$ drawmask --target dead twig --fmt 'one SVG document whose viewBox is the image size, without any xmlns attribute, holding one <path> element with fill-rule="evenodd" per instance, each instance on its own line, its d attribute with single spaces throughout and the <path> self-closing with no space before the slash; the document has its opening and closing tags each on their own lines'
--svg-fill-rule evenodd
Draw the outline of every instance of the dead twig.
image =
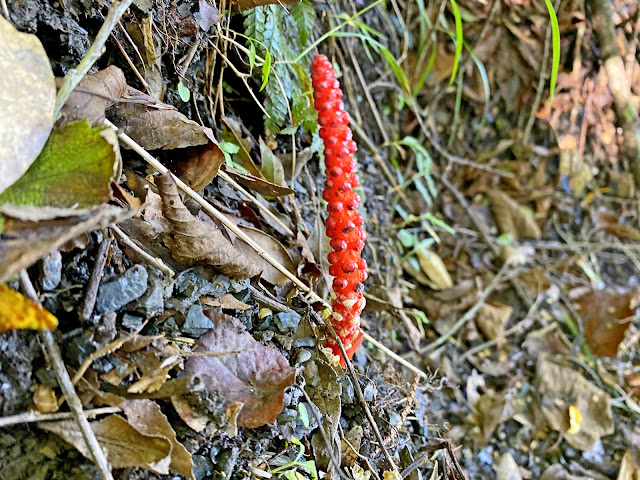
<svg viewBox="0 0 640 480">
<path fill-rule="evenodd" d="M 118 227 L 115 225 L 111 225 L 110 227 L 119 241 L 128 246 L 153 266 L 166 273 L 171 277 L 175 276 L 175 272 L 160 259 L 149 254 L 132 239 Z"/>
<path fill-rule="evenodd" d="M 59 412 L 44 414 L 37 411 L 29 411 L 23 413 L 0 418 L 0 428 L 18 424 L 39 422 L 48 421 L 54 421 L 65 420 L 74 418 L 73 412 Z M 102 415 L 118 413 L 122 411 L 119 407 L 104 407 L 82 411 L 87 418 L 93 418 Z"/>
<path fill-rule="evenodd" d="M 48 358 L 51 363 L 62 391 L 70 408 L 74 418 L 85 441 L 88 451 L 99 471 L 100 475 L 103 480 L 113 480 L 110 467 L 105 455 L 84 413 L 81 401 L 77 395 L 61 356 L 60 350 L 52 333 L 50 330 L 43 330 L 40 334 L 43 341 Z M 20 274 L 21 286 L 28 297 L 37 304 L 40 305 L 39 299 L 26 270 L 23 269 Z"/>
<path fill-rule="evenodd" d="M 111 238 L 106 235 L 100 244 L 95 258 L 94 267 L 88 282 L 85 294 L 85 299 L 81 314 L 81 318 L 85 320 L 89 319 L 94 309 L 101 277 L 107 261 L 109 249 L 111 242 Z"/>
</svg>

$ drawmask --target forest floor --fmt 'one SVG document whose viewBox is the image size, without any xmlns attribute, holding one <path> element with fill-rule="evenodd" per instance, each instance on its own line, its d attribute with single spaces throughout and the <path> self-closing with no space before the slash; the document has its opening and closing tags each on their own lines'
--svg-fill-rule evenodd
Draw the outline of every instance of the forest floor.
<svg viewBox="0 0 640 480">
<path fill-rule="evenodd" d="M 401 478 L 596 479 L 640 479 L 640 323 L 635 312 L 640 298 L 640 203 L 616 102 L 598 33 L 596 2 L 557 2 L 558 74 L 553 73 L 553 27 L 545 0 L 441 1 L 406 0 L 273 4 L 264 1 L 138 0 L 111 26 L 102 55 L 67 102 L 52 134 L 111 146 L 87 166 L 108 163 L 106 177 L 93 166 L 40 177 L 55 207 L 66 207 L 65 216 L 41 210 L 36 221 L 2 205 L 6 231 L 0 239 L 0 275 L 16 291 L 32 283 L 44 307 L 58 318 L 55 340 L 97 440 L 118 479 L 304 478 L 394 479 L 394 468 Z M 322 304 L 307 289 L 329 299 L 323 162 L 310 83 L 310 62 L 315 53 L 325 53 L 337 69 L 358 150 L 361 208 L 368 237 L 363 254 L 369 265 L 361 327 L 368 335 L 346 371 L 334 366 L 322 352 Z M 14 330 L 0 335 L 0 480 L 108 479 L 94 462 L 61 391 L 45 337 L 31 330 Z M 55 76 L 61 79 L 80 63 L 109 19 L 110 1 L 0 0 L 13 28 L 39 38 Z M 615 44 L 636 112 L 640 102 L 640 9 L 635 1 L 612 0 Z M 173 182 L 145 160 L 157 158 L 211 205 L 178 193 Z M 275 260 L 267 262 L 242 240 L 247 236 Z M 36 93 L 0 95 L 8 103 Z M 8 107 L 16 124 L 30 120 Z M 119 131 L 102 130 L 105 116 Z M 549 78 L 558 79 L 552 97 Z"/>
</svg>

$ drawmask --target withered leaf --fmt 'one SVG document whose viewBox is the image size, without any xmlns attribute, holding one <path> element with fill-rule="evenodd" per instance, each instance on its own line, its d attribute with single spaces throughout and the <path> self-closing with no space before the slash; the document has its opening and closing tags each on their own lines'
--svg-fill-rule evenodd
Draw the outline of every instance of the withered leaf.
<svg viewBox="0 0 640 480">
<path fill-rule="evenodd" d="M 177 473 L 188 479 L 195 480 L 192 470 L 194 465 L 191 455 L 181 443 L 177 441 L 176 434 L 169 422 L 156 403 L 150 400 L 127 400 L 120 405 L 124 412 L 130 424 L 144 435 L 165 439 L 169 442 L 171 446 L 169 455 L 170 459 L 169 470 L 172 473 Z"/>
<path fill-rule="evenodd" d="M 212 329 L 197 340 L 194 352 L 210 353 L 241 352 L 222 356 L 196 356 L 187 358 L 185 362 L 185 374 L 196 374 L 209 381 L 210 387 L 218 392 L 228 400 L 245 404 L 238 417 L 238 426 L 254 428 L 273 422 L 278 414 L 282 411 L 284 390 L 293 384 L 296 371 L 279 352 L 272 348 L 258 343 L 239 320 L 224 314 L 218 314 L 212 311 L 204 312 L 215 325 Z"/>
<path fill-rule="evenodd" d="M 555 430 L 564 434 L 565 439 L 572 447 L 585 451 L 591 450 L 599 438 L 614 432 L 614 426 L 609 395 L 593 385 L 581 375 L 573 369 L 556 364 L 548 355 L 544 354 L 538 358 L 536 377 L 540 407 L 551 427 Z M 582 418 L 580 429 L 577 433 L 569 433 L 569 417 L 568 413 L 570 405 L 578 410 Z"/>
<path fill-rule="evenodd" d="M 492 209 L 501 232 L 511 234 L 515 240 L 523 238 L 539 238 L 541 233 L 539 228 L 532 215 L 521 207 L 518 203 L 503 192 L 490 189 L 487 193 Z"/>
<path fill-rule="evenodd" d="M 120 208 L 108 205 L 100 205 L 90 210 L 64 209 L 49 207 L 17 206 L 5 205 L 0 208 L 0 213 L 4 218 L 5 233 L 0 239 L 0 282 L 4 281 L 22 269 L 30 266 L 49 251 L 59 248 L 67 242 L 82 234 L 117 222 L 128 217 L 131 213 Z"/>
<path fill-rule="evenodd" d="M 441 258 L 433 250 L 420 248 L 417 251 L 417 255 L 420 266 L 423 272 L 426 274 L 430 281 L 430 286 L 435 289 L 447 289 L 453 287 L 453 282 Z"/>
<path fill-rule="evenodd" d="M 624 338 L 626 331 L 631 324 L 631 318 L 640 298 L 640 290 L 620 293 L 609 290 L 596 290 L 588 293 L 578 299 L 576 303 L 576 307 L 581 316 L 583 322 L 584 338 L 592 353 L 598 356 L 616 356 L 619 345 Z"/>
<path fill-rule="evenodd" d="M 247 235 L 289 271 L 295 274 L 295 264 L 282 244 L 272 236 L 259 230 L 248 227 L 238 227 Z M 236 241 L 236 247 L 245 257 L 262 271 L 261 277 L 269 283 L 282 286 L 289 278 L 286 276 L 257 254 L 253 248 L 241 241 Z"/>
<path fill-rule="evenodd" d="M 250 189 L 264 196 L 270 196 L 274 197 L 287 195 L 295 193 L 293 189 L 272 183 L 264 179 L 255 176 L 249 173 L 245 173 L 231 167 L 224 165 L 223 170 L 241 184 Z"/>
<path fill-rule="evenodd" d="M 195 191 L 201 190 L 208 185 L 216 177 L 221 166 L 225 161 L 223 153 L 217 145 L 213 143 L 183 148 L 177 158 L 173 158 L 169 167 L 174 174 L 175 174 Z"/>
<path fill-rule="evenodd" d="M 91 422 L 91 427 L 100 445 L 105 447 L 108 460 L 114 468 L 122 468 L 133 467 L 144 468 L 155 472 L 159 462 L 170 458 L 171 445 L 168 439 L 154 436 L 143 435 L 123 418 L 117 415 L 112 415 L 100 421 Z M 43 422 L 38 424 L 39 427 L 56 434 L 75 447 L 81 454 L 90 459 L 92 458 L 87 448 L 85 439 L 79 430 L 77 424 L 73 419 L 56 422 Z"/>
<path fill-rule="evenodd" d="M 61 110 L 61 115 L 56 125 L 60 126 L 77 120 L 88 119 L 92 125 L 101 124 L 105 117 L 105 110 L 122 98 L 126 88 L 126 80 L 121 69 L 113 65 L 104 69 L 84 77 L 71 94 Z"/>
<path fill-rule="evenodd" d="M 215 141 L 211 129 L 203 127 L 189 119 L 172 106 L 162 103 L 143 93 L 131 87 L 127 87 L 125 94 L 126 102 L 122 102 L 115 105 L 107 111 L 107 117 L 135 141 L 147 150 L 168 150 L 207 144 Z"/>
<path fill-rule="evenodd" d="M 491 303 L 485 303 L 479 310 L 476 319 L 476 323 L 487 339 L 496 339 L 504 333 L 506 325 L 513 311 L 513 308 L 498 301 L 495 301 Z"/>
<path fill-rule="evenodd" d="M 163 202 L 162 208 L 164 216 L 169 222 L 171 226 L 170 232 L 165 234 L 164 241 L 171 251 L 174 258 L 180 262 L 189 265 L 198 262 L 203 262 L 215 267 L 221 272 L 229 276 L 237 278 L 250 278 L 260 273 L 261 267 L 254 262 L 235 247 L 224 235 L 219 229 L 194 217 L 184 205 L 178 193 L 177 186 L 169 173 L 155 179 Z"/>
</svg>

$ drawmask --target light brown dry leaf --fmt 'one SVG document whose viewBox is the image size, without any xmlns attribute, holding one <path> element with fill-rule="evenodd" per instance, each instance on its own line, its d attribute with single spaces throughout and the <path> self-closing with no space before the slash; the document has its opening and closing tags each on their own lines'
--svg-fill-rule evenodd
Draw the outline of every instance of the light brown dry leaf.
<svg viewBox="0 0 640 480">
<path fill-rule="evenodd" d="M 125 468 L 129 467 L 144 468 L 151 471 L 157 472 L 158 463 L 164 460 L 169 465 L 171 446 L 169 439 L 145 435 L 141 433 L 132 426 L 123 418 L 117 415 L 112 415 L 102 420 L 90 423 L 91 427 L 100 445 L 109 446 L 106 450 L 107 459 L 114 468 Z M 56 434 L 75 447 L 81 454 L 90 459 L 91 455 L 87 449 L 86 443 L 74 420 L 66 420 L 57 422 L 44 422 L 37 424 L 41 428 Z M 165 473 L 169 473 L 167 468 Z"/>
<path fill-rule="evenodd" d="M 346 433 L 344 438 L 341 439 L 342 453 L 342 464 L 350 467 L 354 465 L 359 456 L 360 447 L 363 435 L 363 429 L 361 425 L 356 425 Z"/>
<path fill-rule="evenodd" d="M 224 164 L 223 170 L 238 182 L 247 188 L 256 192 L 264 196 L 274 197 L 287 195 L 295 193 L 293 189 L 270 182 L 262 178 L 253 175 L 249 173 L 245 173 Z"/>
<path fill-rule="evenodd" d="M 219 229 L 194 217 L 184 205 L 178 193 L 177 187 L 170 174 L 166 174 L 156 178 L 156 182 L 163 200 L 163 215 L 170 222 L 171 230 L 164 237 L 164 241 L 171 251 L 174 258 L 185 265 L 191 265 L 198 262 L 203 262 L 213 266 L 221 272 L 235 278 L 248 278 L 258 275 L 261 271 L 261 266 L 254 263 L 253 258 L 249 258 L 234 246 Z"/>
<path fill-rule="evenodd" d="M 239 310 L 243 311 L 251 308 L 251 306 L 239 300 L 230 293 L 227 293 L 218 298 L 208 297 L 201 297 L 200 300 L 201 304 L 211 307 L 219 307 L 224 309 L 233 310 Z"/>
<path fill-rule="evenodd" d="M 170 443 L 171 447 L 169 454 L 170 461 L 169 468 L 169 472 L 178 474 L 188 479 L 195 480 L 192 469 L 194 465 L 191 455 L 182 444 L 177 441 L 176 434 L 169 422 L 156 403 L 150 400 L 128 400 L 119 404 L 128 419 L 129 424 L 145 435 L 165 439 Z M 158 473 L 164 473 L 159 470 Z"/>
<path fill-rule="evenodd" d="M 61 126 L 77 120 L 87 119 L 93 125 L 102 124 L 105 117 L 105 110 L 122 98 L 126 88 L 126 79 L 121 69 L 112 65 L 91 75 L 85 76 L 71 94 L 61 110 L 61 115 L 55 126 Z"/>
<path fill-rule="evenodd" d="M 223 395 L 227 400 L 240 402 L 244 405 L 238 417 L 238 425 L 247 428 L 254 428 L 273 422 L 283 407 L 284 390 L 293 384 L 296 371 L 279 352 L 272 348 L 258 343 L 239 320 L 227 315 L 205 311 L 205 315 L 213 322 L 214 327 L 196 341 L 193 352 L 214 353 L 241 352 L 218 356 L 194 356 L 186 358 L 184 370 L 188 374 L 199 375 L 211 389 Z"/>
<path fill-rule="evenodd" d="M 179 155 L 173 158 L 168 168 L 195 191 L 199 191 L 211 183 L 211 182 L 218 174 L 220 167 L 224 164 L 225 160 L 223 153 L 217 144 L 212 143 L 179 149 Z"/>
<path fill-rule="evenodd" d="M 510 419 L 519 411 L 519 405 L 515 399 L 507 396 L 505 392 L 496 392 L 490 389 L 485 394 L 481 395 L 474 406 L 474 417 L 477 424 L 481 429 L 484 441 L 488 441 L 498 426 Z"/>
<path fill-rule="evenodd" d="M 584 339 L 593 354 L 599 356 L 615 356 L 628 328 L 631 324 L 631 319 L 640 299 L 640 288 L 632 291 L 619 293 L 611 290 L 602 290 L 590 291 L 576 300 L 576 308 L 581 317 Z"/>
<path fill-rule="evenodd" d="M 543 328 L 530 332 L 524 341 L 523 346 L 532 357 L 536 358 L 542 353 L 546 353 L 554 355 L 570 355 L 572 344 L 561 329 L 558 323 L 553 323 Z"/>
<path fill-rule="evenodd" d="M 619 223 L 619 216 L 607 210 L 606 207 L 601 207 L 592 212 L 592 218 L 596 227 L 605 231 L 623 240 L 630 240 L 636 242 L 640 242 L 640 230 L 637 229 L 631 226 Z"/>
<path fill-rule="evenodd" d="M 0 213 L 5 219 L 4 223 L 5 235 L 0 241 L 0 283 L 4 281 L 24 268 L 28 267 L 50 251 L 59 248 L 70 240 L 90 231 L 115 223 L 128 217 L 131 213 L 120 208 L 109 205 L 100 205 L 89 210 L 66 209 L 47 207 L 17 206 L 5 205 L 0 208 Z"/>
<path fill-rule="evenodd" d="M 518 465 L 513 457 L 509 452 L 504 452 L 499 458 L 493 467 L 496 474 L 496 480 L 522 480 L 522 475 L 518 466 Z"/>
<path fill-rule="evenodd" d="M 181 362 L 181 357 L 177 354 L 173 356 L 169 357 L 162 355 L 156 349 L 136 352 L 131 356 L 134 360 L 135 365 L 139 368 L 142 374 L 137 381 L 127 388 L 127 392 L 131 394 L 152 393 L 157 392 L 165 383 L 170 378 L 169 373 L 173 368 Z"/>
<path fill-rule="evenodd" d="M 280 242 L 273 237 L 259 230 L 253 228 L 241 226 L 239 228 L 288 270 L 295 275 L 296 269 L 293 261 L 284 247 Z M 282 286 L 290 279 L 257 254 L 253 248 L 241 241 L 236 241 L 236 247 L 246 260 L 250 262 L 262 271 L 261 278 L 274 285 Z"/>
<path fill-rule="evenodd" d="M 208 423 L 208 419 L 205 415 L 201 414 L 184 398 L 180 396 L 173 396 L 171 399 L 172 405 L 182 420 L 193 430 L 197 432 L 200 432 L 205 429 Z"/>
<path fill-rule="evenodd" d="M 476 322 L 478 326 L 487 339 L 492 340 L 499 337 L 504 333 L 505 327 L 511 316 L 513 309 L 509 306 L 495 300 L 493 303 L 486 303 L 482 305 L 476 317 Z"/>
<path fill-rule="evenodd" d="M 19 32 L 4 17 L 0 17 L 0 75 L 0 104 L 3 110 L 0 119 L 0 193 L 20 178 L 38 156 L 51 132 L 54 122 L 54 110 L 56 91 L 53 73 L 46 53 L 39 39 L 34 35 Z"/>
<path fill-rule="evenodd" d="M 419 248 L 417 251 L 417 255 L 422 271 L 426 274 L 430 281 L 431 287 L 438 290 L 451 288 L 453 286 L 453 282 L 441 258 L 433 250 Z"/>
<path fill-rule="evenodd" d="M 622 459 L 618 475 L 617 480 L 636 480 L 640 479 L 640 464 L 634 464 L 634 457 L 631 450 L 627 449 Z"/>
<path fill-rule="evenodd" d="M 614 426 L 609 395 L 593 385 L 581 375 L 572 369 L 555 363 L 550 356 L 543 354 L 538 359 L 536 375 L 537 392 L 540 407 L 550 426 L 555 430 L 563 434 L 567 442 L 573 447 L 583 451 L 589 451 L 602 436 L 611 435 L 614 431 Z M 582 420 L 579 432 L 574 434 L 568 432 L 570 426 L 569 421 L 569 406 L 574 406 L 580 413 Z"/>
<path fill-rule="evenodd" d="M 523 238 L 539 238 L 541 234 L 540 230 L 531 213 L 527 211 L 505 193 L 494 190 L 489 190 L 486 193 L 490 201 L 492 209 L 501 232 L 511 234 L 515 240 Z"/>
</svg>

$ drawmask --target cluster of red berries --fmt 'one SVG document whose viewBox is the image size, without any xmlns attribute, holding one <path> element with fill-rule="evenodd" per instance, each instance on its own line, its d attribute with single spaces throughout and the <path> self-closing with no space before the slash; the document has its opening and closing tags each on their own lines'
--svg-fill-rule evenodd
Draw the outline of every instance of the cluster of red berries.
<svg viewBox="0 0 640 480">
<path fill-rule="evenodd" d="M 362 340 L 362 333 L 360 329 L 360 315 L 365 303 L 362 284 L 367 278 L 366 261 L 360 256 L 365 244 L 366 234 L 361 228 L 363 224 L 363 217 L 357 211 L 360 201 L 360 196 L 352 190 L 359 185 L 356 160 L 352 156 L 357 150 L 356 144 L 352 139 L 352 132 L 349 126 L 349 114 L 344 110 L 343 95 L 331 64 L 325 55 L 317 55 L 312 62 L 312 80 L 314 91 L 315 108 L 318 112 L 319 134 L 324 143 L 324 154 L 327 178 L 323 195 L 329 214 L 325 224 L 327 236 L 331 239 L 330 244 L 333 250 L 327 255 L 330 266 L 329 273 L 334 277 L 331 298 L 332 314 L 331 323 L 341 340 L 350 359 Z M 334 339 L 328 338 L 327 343 L 333 354 L 339 357 L 341 365 L 344 366 L 344 361 Z"/>
</svg>

